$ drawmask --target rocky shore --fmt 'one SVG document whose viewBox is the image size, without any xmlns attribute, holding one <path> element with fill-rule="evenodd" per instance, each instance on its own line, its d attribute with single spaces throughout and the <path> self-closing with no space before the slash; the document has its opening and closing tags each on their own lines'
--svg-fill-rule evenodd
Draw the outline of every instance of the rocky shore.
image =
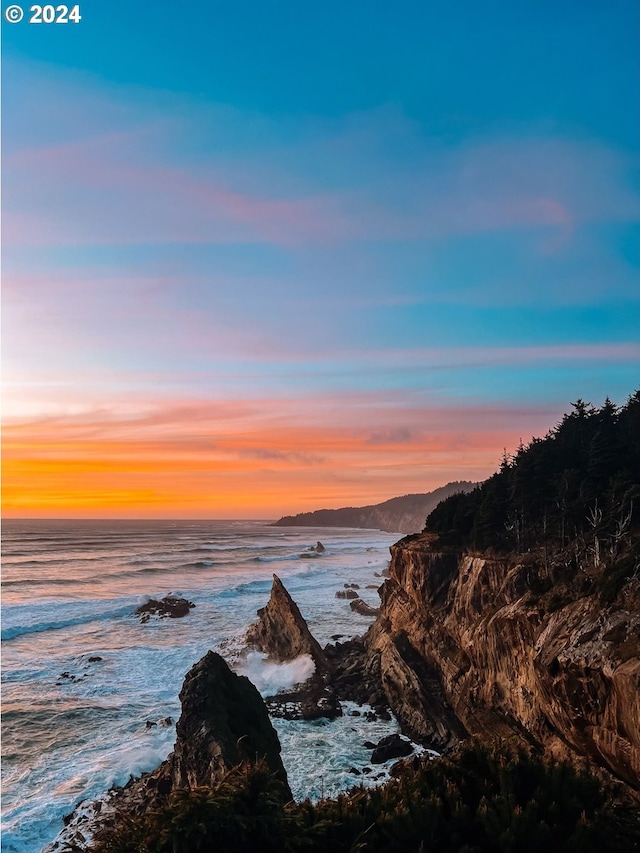
<svg viewBox="0 0 640 853">
<path fill-rule="evenodd" d="M 546 753 L 595 766 L 629 792 L 640 791 L 640 585 L 632 581 L 607 608 L 596 597 L 582 594 L 556 607 L 532 593 L 534 565 L 523 558 L 462 553 L 440 548 L 433 533 L 407 537 L 392 547 L 389 575 L 380 589 L 381 609 L 364 636 L 320 647 L 281 580 L 274 575 L 270 598 L 247 633 L 247 644 L 280 664 L 307 654 L 316 666 L 312 677 L 297 688 L 264 701 L 247 678 L 234 674 L 220 656 L 210 651 L 187 675 L 180 696 L 182 706 L 174 752 L 154 771 L 90 805 L 82 804 L 70 818 L 63 834 L 46 850 L 52 852 L 71 842 L 81 849 L 98 829 L 161 804 L 172 791 L 212 785 L 237 765 L 262 759 L 282 783 L 283 796 L 290 796 L 278 740 L 268 715 L 301 719 L 334 718 L 343 714 L 341 703 L 347 700 L 370 705 L 372 717 L 388 718 L 393 713 L 410 739 L 439 752 L 451 750 L 471 735 L 485 742 L 506 738 Z M 397 736 L 370 743 L 372 764 L 411 753 L 409 741 Z"/>
</svg>

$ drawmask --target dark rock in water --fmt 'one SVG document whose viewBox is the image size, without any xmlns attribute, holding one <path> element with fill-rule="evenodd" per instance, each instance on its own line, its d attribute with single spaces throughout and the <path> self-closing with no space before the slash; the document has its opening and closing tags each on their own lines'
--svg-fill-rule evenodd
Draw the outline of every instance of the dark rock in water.
<svg viewBox="0 0 640 853">
<path fill-rule="evenodd" d="M 363 743 L 363 745 L 365 748 L 373 750 L 378 746 L 374 743 L 368 740 Z"/>
<path fill-rule="evenodd" d="M 322 553 L 326 550 L 324 545 L 318 540 L 315 549 L 317 553 Z"/>
<path fill-rule="evenodd" d="M 361 772 L 357 769 L 355 767 L 351 767 L 348 772 L 353 775 L 357 775 L 357 776 L 361 775 Z"/>
<path fill-rule="evenodd" d="M 148 622 L 152 615 L 162 618 L 178 618 L 186 616 L 195 605 L 186 599 L 171 596 L 167 596 L 159 600 L 155 599 L 151 599 L 136 609 L 134 615 L 140 616 L 143 623 Z"/>
<path fill-rule="evenodd" d="M 145 726 L 148 729 L 158 726 L 163 728 L 173 726 L 173 721 L 172 717 L 168 716 L 169 717 L 162 718 L 156 721 L 148 720 L 146 721 Z"/>
<path fill-rule="evenodd" d="M 90 663 L 102 661 L 104 659 L 100 656 L 92 656 L 88 658 L 88 662 Z"/>
<path fill-rule="evenodd" d="M 342 643 L 328 644 L 324 650 L 332 668 L 331 683 L 340 699 L 351 700 L 360 705 L 366 704 L 371 694 L 375 693 L 384 697 L 378 656 L 368 654 L 363 638 L 354 638 Z M 367 710 L 365 717 L 373 713 Z M 386 697 L 383 704 L 386 708 Z"/>
<path fill-rule="evenodd" d="M 351 602 L 350 606 L 353 611 L 358 613 L 364 616 L 377 616 L 381 609 L 372 607 L 359 598 Z"/>
<path fill-rule="evenodd" d="M 403 757 L 409 755 L 413 752 L 413 745 L 407 740 L 401 738 L 399 734 L 394 734 L 381 739 L 374 750 L 370 759 L 372 764 L 380 764 L 385 762 L 390 759 Z"/>
<path fill-rule="evenodd" d="M 248 644 L 265 653 L 278 662 L 289 661 L 303 654 L 309 654 L 314 661 L 318 672 L 329 671 L 329 665 L 326 657 L 319 644 L 312 635 L 297 606 L 278 577 L 274 574 L 270 598 L 266 606 L 258 610 L 259 621 L 251 626 L 247 631 L 246 640 Z"/>
<path fill-rule="evenodd" d="M 333 719 L 343 715 L 342 708 L 334 692 L 329 689 L 325 689 L 323 693 L 319 694 L 313 689 L 307 698 L 302 701 L 301 706 L 301 715 L 303 719 L 309 720 L 322 719 L 320 718 Z"/>
<path fill-rule="evenodd" d="M 103 828 L 126 824 L 129 818 L 143 815 L 166 804 L 166 797 L 177 788 L 209 787 L 220 780 L 236 765 L 264 760 L 271 771 L 282 783 L 282 796 L 285 801 L 291 799 L 286 773 L 280 757 L 280 745 L 261 697 L 254 685 L 245 677 L 234 674 L 221 656 L 210 651 L 187 673 L 180 695 L 182 710 L 176 729 L 176 743 L 174 751 L 157 769 L 108 792 L 101 799 L 80 803 L 71 815 L 64 817 L 65 828 L 53 843 L 45 847 L 42 853 L 52 853 L 67 849 L 90 850 L 92 837 Z M 164 718 L 159 724 L 165 723 L 171 718 Z"/>
<path fill-rule="evenodd" d="M 361 771 L 363 775 L 366 775 L 371 773 L 373 768 L 366 766 Z"/>
<path fill-rule="evenodd" d="M 360 585 L 356 583 L 344 583 L 344 587 L 348 589 L 359 589 Z"/>
<path fill-rule="evenodd" d="M 280 755 L 280 745 L 261 696 L 248 678 L 234 674 L 221 656 L 210 651 L 187 673 L 180 695 L 182 712 L 176 727 L 176 743 L 174 751 L 168 760 L 168 774 L 174 787 L 194 788 L 200 786 L 211 785 L 222 778 L 226 772 L 239 763 L 264 758 L 271 771 L 286 784 L 287 779 Z"/>
<path fill-rule="evenodd" d="M 359 594 L 355 590 L 351 589 L 346 589 L 344 590 L 339 590 L 335 592 L 335 597 L 341 599 L 359 599 Z"/>
</svg>

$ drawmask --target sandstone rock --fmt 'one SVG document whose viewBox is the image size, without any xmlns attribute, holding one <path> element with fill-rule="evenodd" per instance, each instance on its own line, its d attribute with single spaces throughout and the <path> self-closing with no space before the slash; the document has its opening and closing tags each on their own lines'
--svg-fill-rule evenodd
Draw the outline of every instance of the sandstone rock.
<svg viewBox="0 0 640 853">
<path fill-rule="evenodd" d="M 380 613 L 380 608 L 375 608 L 366 603 L 362 599 L 358 598 L 357 600 L 351 601 L 350 606 L 353 611 L 365 616 L 376 616 Z"/>
<path fill-rule="evenodd" d="M 379 666 L 387 701 L 407 733 L 438 750 L 453 745 L 468 733 L 484 740 L 503 737 L 515 738 L 539 745 L 557 757 L 585 756 L 634 788 L 640 788 L 640 608 L 632 593 L 605 607 L 595 594 L 566 594 L 557 610 L 543 608 L 530 594 L 530 580 L 537 570 L 533 556 L 460 554 L 439 549 L 433 533 L 404 539 L 391 548 L 390 579 L 381 587 L 381 614 L 366 635 L 363 667 Z"/>
<path fill-rule="evenodd" d="M 153 615 L 160 617 L 178 618 L 186 616 L 196 605 L 184 598 L 167 596 L 159 600 L 151 599 L 142 605 L 140 605 L 133 614 L 141 617 L 140 621 L 144 623 L 149 621 L 150 617 Z"/>
<path fill-rule="evenodd" d="M 311 633 L 297 606 L 278 577 L 274 574 L 270 598 L 266 606 L 258 610 L 259 621 L 251 626 L 247 632 L 246 639 L 248 644 L 265 653 L 278 662 L 290 661 L 303 654 L 310 654 L 315 663 L 317 673 L 329 671 L 329 665 L 326 657 L 320 646 Z"/>
</svg>

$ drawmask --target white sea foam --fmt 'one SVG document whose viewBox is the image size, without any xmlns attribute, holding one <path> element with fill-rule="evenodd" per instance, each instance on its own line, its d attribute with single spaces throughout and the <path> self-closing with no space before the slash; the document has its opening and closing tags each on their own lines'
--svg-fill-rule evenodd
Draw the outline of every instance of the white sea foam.
<svg viewBox="0 0 640 853">
<path fill-rule="evenodd" d="M 276 693 L 288 690 L 308 680 L 315 673 L 315 664 L 310 655 L 302 655 L 289 662 L 279 664 L 269 661 L 266 655 L 254 651 L 248 653 L 245 660 L 236 670 L 242 674 L 247 676 L 257 688 L 263 697 L 275 695 Z"/>
<path fill-rule="evenodd" d="M 393 536 L 371 531 L 285 531 L 256 524 L 184 523 L 82 523 L 76 530 L 71 522 L 3 523 L 3 610 L 3 853 L 37 853 L 61 829 L 61 818 L 80 800 L 99 796 L 112 784 L 124 784 L 130 776 L 156 767 L 172 749 L 176 730 L 145 723 L 180 714 L 178 694 L 187 670 L 210 649 L 219 651 L 250 677 L 264 695 L 293 686 L 313 673 L 313 661 L 304 657 L 283 666 L 266 662 L 262 655 L 250 653 L 241 665 L 244 632 L 268 598 L 273 570 L 280 576 L 322 646 L 336 634 L 350 636 L 366 630 L 368 620 L 353 613 L 335 594 L 347 582 L 378 585 Z M 297 798 L 336 792 L 366 779 L 349 773 L 369 759 L 361 741 L 374 740 L 395 730 L 395 724 L 346 716 L 330 722 L 274 721 L 282 741 L 284 762 Z M 143 623 L 131 616 L 139 604 L 178 589 L 196 605 L 185 618 Z M 188 567 L 195 548 L 233 549 L 234 568 L 222 572 L 218 566 Z M 320 538 L 327 548 L 321 559 L 300 559 L 303 547 Z M 37 570 L 38 585 L 33 585 L 35 560 L 47 567 Z M 270 561 L 257 563 L 256 556 L 268 557 Z M 163 576 L 150 574 L 162 566 Z"/>
</svg>

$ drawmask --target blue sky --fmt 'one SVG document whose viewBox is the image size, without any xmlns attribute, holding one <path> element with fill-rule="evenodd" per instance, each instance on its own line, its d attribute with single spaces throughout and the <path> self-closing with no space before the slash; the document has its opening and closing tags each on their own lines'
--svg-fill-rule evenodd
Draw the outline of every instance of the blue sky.
<svg viewBox="0 0 640 853">
<path fill-rule="evenodd" d="M 636 3 L 332 3 L 309 7 L 294 3 L 178 6 L 87 2 L 78 25 L 3 24 L 3 340 L 7 460 L 17 460 L 9 495 L 16 514 L 73 512 L 163 514 L 272 514 L 323 505 L 366 502 L 492 473 L 505 446 L 547 431 L 576 398 L 622 402 L 638 385 L 640 306 L 638 286 L 638 8 Z M 100 486 L 89 469 L 60 480 L 60 473 L 95 455 L 98 438 L 110 484 Z M 210 479 L 178 484 L 188 448 L 198 449 Z M 165 471 L 164 479 L 128 471 L 134 443 Z M 55 458 L 61 462 L 37 490 L 32 479 L 38 462 Z M 154 429 L 172 440 L 157 447 Z M 47 444 L 53 423 L 59 441 Z"/>
</svg>

